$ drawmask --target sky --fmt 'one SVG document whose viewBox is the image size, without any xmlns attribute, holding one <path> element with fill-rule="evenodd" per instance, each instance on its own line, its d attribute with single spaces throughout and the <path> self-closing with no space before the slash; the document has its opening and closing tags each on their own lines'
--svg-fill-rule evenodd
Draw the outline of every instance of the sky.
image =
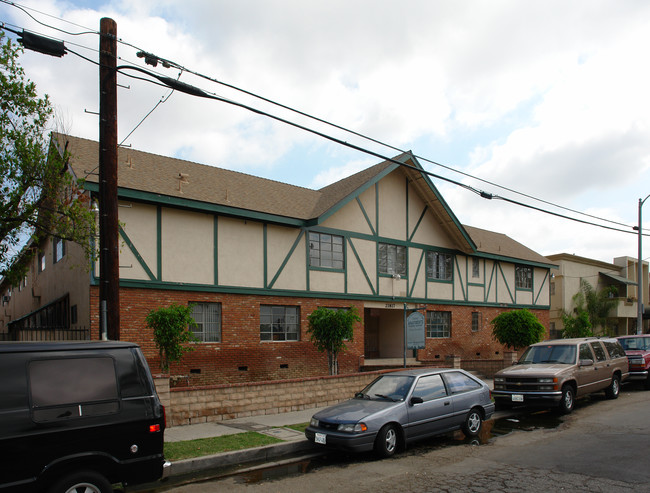
<svg viewBox="0 0 650 493">
<path fill-rule="evenodd" d="M 15 30 L 25 29 L 62 40 L 70 52 L 61 59 L 26 50 L 19 60 L 41 95 L 48 94 L 57 114 L 51 128 L 80 137 L 98 140 L 99 77 L 97 68 L 100 18 L 109 17 L 117 22 L 119 65 L 137 66 L 193 85 L 209 93 L 253 107 L 390 158 L 410 149 L 429 172 L 509 200 L 487 200 L 457 184 L 431 177 L 460 223 L 503 233 L 543 255 L 566 253 L 611 262 L 617 257 L 638 257 L 638 235 L 632 228 L 639 223 L 639 200 L 650 195 L 650 62 L 650 2 L 643 0 L 256 0 L 66 0 L 25 0 L 0 4 L 0 21 Z M 118 75 L 118 140 L 135 149 L 221 167 L 316 190 L 383 160 L 228 103 L 191 96 L 129 75 L 151 79 L 130 69 Z M 246 94 L 251 93 L 356 132 L 351 134 Z M 171 68 L 145 66 L 138 50 L 175 62 Z M 558 217 L 563 215 L 625 231 L 615 231 Z M 645 202 L 643 228 L 650 228 L 650 199 Z M 644 236 L 643 259 L 650 257 L 650 237 Z M 512 200 L 552 212 L 547 213 L 513 204 Z"/>
</svg>

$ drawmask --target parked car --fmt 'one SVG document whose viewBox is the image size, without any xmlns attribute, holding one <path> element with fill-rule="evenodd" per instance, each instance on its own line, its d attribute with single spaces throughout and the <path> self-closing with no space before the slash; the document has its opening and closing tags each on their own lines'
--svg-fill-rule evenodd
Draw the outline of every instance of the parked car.
<svg viewBox="0 0 650 493">
<path fill-rule="evenodd" d="M 0 343 L 0 349 L 0 475 L 0 491 L 68 493 L 78 491 L 97 493 L 112 493 L 112 484 L 132 485 L 156 480 L 167 474 L 169 467 L 163 456 L 164 413 L 145 359 L 137 345 L 124 342 L 99 342 Z"/>
<path fill-rule="evenodd" d="M 644 382 L 644 388 L 650 390 L 650 334 L 643 334 L 639 335 L 634 335 L 617 337 L 624 350 L 629 360 L 629 366 L 630 380 L 640 380 Z"/>
<path fill-rule="evenodd" d="M 308 439 L 317 445 L 359 452 L 374 450 L 379 456 L 388 457 L 410 442 L 461 428 L 468 437 L 479 435 L 483 421 L 490 418 L 494 411 L 494 404 L 491 400 L 489 386 L 463 370 L 439 369 L 419 369 L 387 373 L 380 376 L 349 400 L 320 411 L 313 416 L 305 434 Z"/>
<path fill-rule="evenodd" d="M 595 392 L 605 391 L 607 397 L 613 399 L 618 398 L 621 382 L 628 378 L 628 362 L 623 349 L 616 339 L 578 338 L 551 340 L 529 346 L 517 363 L 496 373 L 494 377 L 494 389 L 492 394 L 497 404 L 504 407 L 514 404 L 552 406 L 558 406 L 561 413 L 568 414 L 573 410 L 576 398 Z"/>
</svg>

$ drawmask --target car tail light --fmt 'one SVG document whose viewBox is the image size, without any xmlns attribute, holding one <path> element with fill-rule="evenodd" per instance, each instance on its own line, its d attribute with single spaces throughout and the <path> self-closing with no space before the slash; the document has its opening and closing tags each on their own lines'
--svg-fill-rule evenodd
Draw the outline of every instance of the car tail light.
<svg viewBox="0 0 650 493">
<path fill-rule="evenodd" d="M 156 433 L 161 431 L 161 427 L 160 424 L 154 424 L 149 426 L 149 432 L 152 433 Z"/>
</svg>

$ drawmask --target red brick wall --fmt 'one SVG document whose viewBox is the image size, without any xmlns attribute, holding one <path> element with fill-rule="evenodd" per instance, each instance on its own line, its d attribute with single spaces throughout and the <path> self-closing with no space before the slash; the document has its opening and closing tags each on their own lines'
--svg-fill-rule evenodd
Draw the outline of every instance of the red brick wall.
<svg viewBox="0 0 650 493">
<path fill-rule="evenodd" d="M 121 318 L 120 339 L 138 343 L 142 347 L 153 373 L 160 372 L 160 360 L 151 332 L 146 325 L 145 318 L 149 310 L 175 303 L 185 305 L 192 302 L 220 302 L 222 306 L 222 343 L 195 343 L 190 345 L 194 350 L 186 354 L 180 362 L 172 364 L 169 372 L 174 386 L 196 386 L 281 380 L 328 375 L 327 355 L 316 350 L 307 333 L 307 316 L 319 306 L 334 307 L 356 306 L 362 318 L 364 311 L 362 301 L 270 296 L 260 296 L 152 289 L 122 288 L 120 292 Z M 451 312 L 451 338 L 427 339 L 425 349 L 418 351 L 418 359 L 423 362 L 437 365 L 444 364 L 446 355 L 457 355 L 463 360 L 502 359 L 505 348 L 493 340 L 490 321 L 508 308 L 499 308 L 444 305 L 428 305 L 426 309 Z M 297 342 L 260 342 L 260 304 L 300 306 L 301 340 Z M 364 353 L 364 331 L 363 322 L 356 324 L 354 339 L 347 343 L 348 350 L 339 355 L 339 374 L 350 374 L 360 371 Z M 99 338 L 97 287 L 91 289 L 91 315 L 92 337 Z M 482 313 L 482 325 L 479 331 L 472 332 L 472 314 L 475 310 Z M 549 310 L 532 310 L 546 328 L 549 324 Z"/>
</svg>

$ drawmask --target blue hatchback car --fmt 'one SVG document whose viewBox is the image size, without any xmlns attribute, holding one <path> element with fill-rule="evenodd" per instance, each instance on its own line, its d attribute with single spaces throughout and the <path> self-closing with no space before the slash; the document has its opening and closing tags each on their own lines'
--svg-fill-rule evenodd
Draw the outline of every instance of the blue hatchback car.
<svg viewBox="0 0 650 493">
<path fill-rule="evenodd" d="M 320 411 L 313 416 L 305 434 L 308 440 L 320 446 L 342 449 L 355 452 L 374 451 L 382 457 L 389 457 L 410 442 L 461 428 L 468 437 L 479 435 L 483 421 L 490 418 L 494 412 L 495 406 L 491 399 L 489 387 L 483 382 L 465 371 L 456 369 L 418 369 L 387 373 L 380 376 L 351 399 Z"/>
</svg>

